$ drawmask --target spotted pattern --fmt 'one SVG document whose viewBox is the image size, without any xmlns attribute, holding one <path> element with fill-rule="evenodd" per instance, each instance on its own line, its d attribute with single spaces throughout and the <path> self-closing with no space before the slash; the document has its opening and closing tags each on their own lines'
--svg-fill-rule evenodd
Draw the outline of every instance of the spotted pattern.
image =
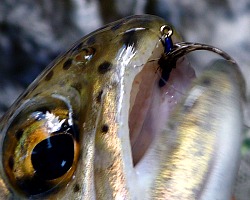
<svg viewBox="0 0 250 200">
<path fill-rule="evenodd" d="M 102 94 L 103 94 L 103 90 L 102 90 L 100 92 L 99 90 L 96 100 L 99 104 L 101 102 Z"/>
<path fill-rule="evenodd" d="M 73 189 L 74 193 L 75 193 L 79 192 L 80 188 L 79 184 L 75 184 L 74 188 Z"/>
<path fill-rule="evenodd" d="M 103 133 L 107 133 L 109 129 L 109 126 L 106 124 L 105 123 L 102 127 L 102 131 Z"/>
<path fill-rule="evenodd" d="M 110 114 L 104 115 L 99 109 L 108 111 L 107 113 L 115 112 L 116 107 L 113 98 L 118 100 L 120 93 L 116 93 L 120 83 L 116 78 L 120 69 L 118 56 L 129 46 L 133 46 L 136 55 L 123 54 L 124 59 L 128 60 L 126 56 L 131 56 L 131 65 L 134 62 L 144 64 L 152 53 L 155 47 L 159 42 L 159 37 L 155 34 L 150 34 L 159 31 L 161 26 L 167 22 L 157 17 L 151 16 L 137 16 L 123 19 L 99 29 L 78 41 L 75 45 L 64 54 L 53 62 L 32 84 L 29 88 L 12 107 L 9 112 L 0 123 L 0 128 L 7 131 L 1 132 L 4 136 L 1 142 L 3 149 L 3 154 L 4 172 L 9 180 L 11 190 L 6 187 L 12 199 L 19 199 L 20 194 L 28 198 L 38 194 L 40 198 L 57 199 L 76 199 L 84 197 L 87 182 L 82 182 L 85 178 L 87 174 L 84 170 L 79 170 L 75 171 L 77 166 L 81 169 L 86 167 L 84 162 L 77 162 L 88 160 L 86 147 L 87 147 L 89 137 L 86 137 L 85 130 L 90 130 L 89 127 L 97 127 L 100 134 L 96 134 L 97 139 L 100 143 L 95 145 L 96 152 L 103 152 L 103 147 L 107 145 L 105 137 L 110 138 L 115 141 L 119 139 L 113 130 L 116 125 L 110 119 Z M 47 122 L 46 113 L 54 113 L 54 117 L 51 122 L 58 124 L 62 127 L 55 132 L 56 135 L 66 134 L 68 139 L 71 136 L 74 141 L 74 159 L 72 165 L 69 170 L 56 179 L 51 182 L 43 179 L 42 173 L 34 175 L 34 171 L 38 169 L 38 165 L 34 168 L 34 164 L 38 159 L 33 159 L 34 163 L 30 163 L 30 158 L 23 154 L 18 154 L 24 149 L 30 152 L 39 144 L 33 143 L 34 140 L 44 143 L 47 136 L 44 132 L 43 128 L 35 133 L 25 130 L 37 130 L 37 127 L 46 127 Z M 104 199 L 110 199 L 115 195 L 115 191 L 112 185 L 107 181 L 102 179 L 102 177 L 111 177 L 106 171 L 102 171 L 95 179 L 95 194 L 98 199 L 98 195 L 102 193 Z M 29 111 L 34 112 L 32 120 L 32 124 L 26 124 Z M 122 175 L 121 190 L 127 187 L 123 181 L 124 177 L 123 172 L 115 171 L 111 173 L 118 173 Z M 26 170 L 20 175 L 15 172 L 21 168 L 30 170 L 32 173 L 26 174 Z M 109 160 L 116 160 L 121 167 L 123 157 L 113 157 Z M 108 186 L 110 192 L 103 191 L 97 182 Z M 72 110 L 72 120 L 67 120 L 69 115 L 68 111 L 69 105 Z M 16 117 L 7 130 L 5 124 L 8 124 L 10 118 L 14 118 Z M 34 103 L 30 107 L 22 103 L 30 100 Z M 117 152 L 113 155 L 122 155 L 119 148 L 114 148 Z M 97 124 L 95 123 L 99 116 L 102 120 Z M 112 165 L 112 161 L 107 161 L 107 164 Z M 20 114 L 15 114 L 19 108 Z M 0 183 L 3 180 L 0 173 Z M 55 145 L 55 148 L 62 147 L 59 145 Z M 142 30 L 138 31 L 138 28 L 146 28 Z M 97 165 L 100 165 L 99 161 L 95 161 Z M 57 142 L 62 142 L 57 137 Z M 145 17 L 150 19 L 146 22 Z M 102 155 L 98 155 L 101 159 L 102 162 Z M 107 103 L 108 99 L 112 104 Z M 24 163 L 23 158 L 27 160 Z M 52 156 L 51 160 L 55 161 Z M 66 123 L 66 121 L 74 123 Z M 9 178 L 13 175 L 13 179 Z"/>
<path fill-rule="evenodd" d="M 86 41 L 87 45 L 93 45 L 96 41 L 95 36 L 91 36 L 87 41 L 87 43 Z"/>
<path fill-rule="evenodd" d="M 52 70 L 46 75 L 45 80 L 46 81 L 52 80 L 50 79 L 52 78 L 54 74 L 53 70 Z"/>
<path fill-rule="evenodd" d="M 202 83 L 205 85 L 203 86 L 207 86 L 211 85 L 211 79 L 207 78 L 205 78 Z"/>
<path fill-rule="evenodd" d="M 104 74 L 110 70 L 112 66 L 112 64 L 110 62 L 106 61 L 104 61 L 100 66 L 99 64 L 98 71 L 100 74 Z"/>
<path fill-rule="evenodd" d="M 63 63 L 63 68 L 64 70 L 68 70 L 71 66 L 72 62 L 72 59 L 67 59 L 69 60 L 65 61 L 64 65 Z"/>
</svg>

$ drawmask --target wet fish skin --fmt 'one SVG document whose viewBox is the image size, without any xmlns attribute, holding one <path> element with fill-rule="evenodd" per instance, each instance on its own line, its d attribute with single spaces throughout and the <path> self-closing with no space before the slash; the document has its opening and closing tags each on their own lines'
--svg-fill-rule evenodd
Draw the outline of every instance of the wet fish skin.
<svg viewBox="0 0 250 200">
<path fill-rule="evenodd" d="M 192 86 L 174 112 L 168 123 L 168 127 L 163 132 L 160 138 L 161 144 L 156 149 L 160 154 L 159 160 L 161 164 L 159 168 L 152 195 L 154 199 L 174 199 L 224 200 L 231 199 L 234 182 L 239 167 L 240 151 L 242 138 L 243 126 L 242 104 L 244 99 L 245 89 L 245 83 L 237 65 L 225 60 L 217 60 L 205 69 L 201 75 L 194 81 Z M 166 148 L 165 141 L 170 141 L 167 145 L 171 145 L 171 149 Z"/>
<path fill-rule="evenodd" d="M 110 24 L 88 35 L 79 41 L 68 51 L 59 57 L 38 77 L 0 120 L 0 139 L 1 143 L 0 166 L 0 199 L 171 199 L 226 199 L 230 193 L 239 158 L 240 135 L 242 129 L 241 102 L 244 85 L 243 80 L 235 65 L 225 61 L 219 61 L 206 69 L 200 77 L 194 81 L 193 86 L 187 93 L 183 101 L 178 104 L 169 121 L 167 119 L 160 137 L 155 140 L 144 159 L 151 162 L 147 172 L 138 173 L 144 162 L 134 166 L 132 161 L 128 121 L 132 83 L 138 73 L 146 66 L 149 74 L 145 79 L 153 77 L 153 87 L 158 85 L 160 76 L 156 73 L 159 68 L 158 61 L 164 51 L 163 45 L 160 39 L 160 26 L 167 24 L 163 19 L 154 16 L 145 15 L 126 18 Z M 35 172 L 30 165 L 30 157 L 25 155 L 21 156 L 17 153 L 23 150 L 30 152 L 37 146 L 29 140 L 24 140 L 31 134 L 33 139 L 39 143 L 48 137 L 52 128 L 43 120 L 37 120 L 37 112 L 46 119 L 53 116 L 51 121 L 57 125 L 62 123 L 65 118 L 68 123 L 66 127 L 72 134 L 74 149 L 74 160 L 71 168 L 61 177 L 48 181 L 49 184 L 40 190 L 37 186 L 38 182 L 29 182 Z M 37 138 L 31 131 L 36 128 L 40 130 L 45 123 L 48 133 L 43 133 Z M 27 174 L 17 172 L 22 167 L 23 157 L 28 167 Z M 176 33 L 173 37 L 174 42 L 181 40 Z M 230 177 L 222 172 L 231 171 Z M 153 159 L 147 160 L 148 155 L 153 155 Z M 33 187 L 32 192 L 25 184 Z M 230 154 L 230 164 L 226 156 Z M 146 88 L 151 91 L 151 84 Z M 72 129 L 71 122 L 76 125 Z M 20 180 L 15 179 L 14 173 Z M 13 151 L 15 144 L 17 148 Z"/>
</svg>

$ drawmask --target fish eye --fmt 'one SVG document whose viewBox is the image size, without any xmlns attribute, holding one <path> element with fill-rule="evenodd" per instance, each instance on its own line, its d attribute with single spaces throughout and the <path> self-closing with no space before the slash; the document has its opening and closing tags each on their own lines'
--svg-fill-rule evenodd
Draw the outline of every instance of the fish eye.
<svg viewBox="0 0 250 200">
<path fill-rule="evenodd" d="M 73 163 L 74 155 L 74 144 L 72 138 L 72 137 L 67 134 L 62 134 L 58 135 L 52 136 L 43 140 L 36 145 L 32 151 L 31 156 L 31 162 L 37 176 L 43 177 L 44 180 L 52 180 L 62 176 L 63 175 L 69 170 Z"/>
<path fill-rule="evenodd" d="M 19 113 L 15 115 L 6 130 L 2 148 L 3 155 L 2 159 L 7 181 L 11 186 L 14 189 L 26 196 L 32 196 L 47 192 L 56 188 L 57 189 L 66 185 L 72 177 L 76 168 L 79 154 L 79 137 L 78 122 L 76 118 L 72 113 L 72 108 L 68 108 L 70 106 L 60 99 L 52 99 L 54 100 L 43 102 L 38 106 L 37 102 L 32 104 L 31 106 L 24 106 Z"/>
</svg>

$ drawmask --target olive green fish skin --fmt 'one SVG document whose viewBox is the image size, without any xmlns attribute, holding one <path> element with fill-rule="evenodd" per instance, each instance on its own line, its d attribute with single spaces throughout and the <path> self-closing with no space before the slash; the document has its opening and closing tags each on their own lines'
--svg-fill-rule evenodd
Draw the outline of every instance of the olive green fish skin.
<svg viewBox="0 0 250 200">
<path fill-rule="evenodd" d="M 118 199 L 217 199 L 226 199 L 231 192 L 232 183 L 236 172 L 239 154 L 242 117 L 241 102 L 244 84 L 237 67 L 227 62 L 221 62 L 205 70 L 203 74 L 194 82 L 192 87 L 174 111 L 159 137 L 155 140 L 145 158 L 150 164 L 149 174 L 138 173 L 143 161 L 134 167 L 132 159 L 128 125 L 133 83 L 137 75 L 145 69 L 151 74 L 145 77 L 152 78 L 152 88 L 158 84 L 159 76 L 158 72 L 159 68 L 158 62 L 164 51 L 160 29 L 164 25 L 169 24 L 159 17 L 148 15 L 142 15 L 125 18 L 101 28 L 78 41 L 71 49 L 57 58 L 28 88 L 18 99 L 0 121 L 1 160 L 0 165 L 0 199 Z M 34 174 L 38 173 L 32 165 L 31 153 L 36 145 L 52 135 L 54 128 L 50 126 L 50 122 L 58 124 L 67 122 L 64 136 L 70 136 L 74 150 L 74 157 L 72 161 L 72 167 L 60 177 L 46 180 L 37 178 Z M 218 187 L 216 183 L 225 184 L 221 198 L 216 196 Z M 232 154 L 230 168 L 224 152 Z M 174 30 L 173 43 L 181 40 Z M 222 170 L 231 171 L 231 175 L 223 174 Z M 223 180 L 217 179 L 218 176 L 226 176 Z M 227 149 L 229 142 L 234 148 Z M 230 134 L 221 130 L 231 130 Z M 225 143 L 223 137 L 229 138 Z"/>
<path fill-rule="evenodd" d="M 158 17 L 148 15 L 125 18 L 110 24 L 88 35 L 79 41 L 68 51 L 64 54 L 60 56 L 50 65 L 45 70 L 28 88 L 18 99 L 6 114 L 2 117 L 0 126 L 1 136 L 2 152 L 8 152 L 1 155 L 1 177 L 1 194 L 4 199 L 13 199 L 25 198 L 30 195 L 29 191 L 23 193 L 20 189 L 17 183 L 9 181 L 12 175 L 6 175 L 6 170 L 9 166 L 8 162 L 13 159 L 8 149 L 8 142 L 13 140 L 17 143 L 16 139 L 13 135 L 17 128 L 11 128 L 16 121 L 20 121 L 30 113 L 37 109 L 55 107 L 53 101 L 61 101 L 62 107 L 69 104 L 79 128 L 79 143 L 80 153 L 77 164 L 77 168 L 69 183 L 63 184 L 59 183 L 52 186 L 52 191 L 44 192 L 34 196 L 32 192 L 31 198 L 56 199 L 114 199 L 122 196 L 126 199 L 130 199 L 130 193 L 125 170 L 126 166 L 132 167 L 131 155 L 126 159 L 122 158 L 125 150 L 121 150 L 121 142 L 118 136 L 119 121 L 117 115 L 121 115 L 118 110 L 118 102 L 123 103 L 123 92 L 129 93 L 130 91 L 125 91 L 121 85 L 124 85 L 128 78 L 124 78 L 126 74 L 132 74 L 131 81 L 136 74 L 152 55 L 155 48 L 158 46 L 163 49 L 161 39 L 160 27 L 167 24 L 164 20 Z M 108 135 L 103 133 L 107 129 L 104 127 L 108 127 Z M 127 135 L 124 140 L 129 144 Z M 8 133 L 10 127 L 12 135 Z M 174 35 L 174 41 L 176 41 L 176 36 Z M 157 53 L 159 58 L 161 53 Z M 12 174 L 11 169 L 9 173 Z"/>
</svg>

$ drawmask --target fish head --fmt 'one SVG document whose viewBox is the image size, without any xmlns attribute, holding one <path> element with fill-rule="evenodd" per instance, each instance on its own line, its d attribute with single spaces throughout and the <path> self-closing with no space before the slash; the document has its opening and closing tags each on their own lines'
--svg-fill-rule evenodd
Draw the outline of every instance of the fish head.
<svg viewBox="0 0 250 200">
<path fill-rule="evenodd" d="M 0 145 L 1 149 L 0 160 L 0 184 L 1 198 L 6 199 L 139 199 L 159 198 L 155 189 L 165 158 L 161 157 L 158 146 L 162 146 L 162 141 L 169 119 L 175 111 L 175 107 L 186 92 L 195 76 L 195 72 L 185 57 L 180 58 L 173 67 L 165 61 L 165 47 L 161 30 L 163 26 L 170 26 L 166 21 L 158 17 L 149 15 L 139 15 L 125 18 L 105 26 L 84 37 L 77 42 L 66 52 L 61 55 L 46 68 L 17 100 L 0 121 Z M 159 81 L 162 81 L 162 73 L 166 68 L 169 73 L 169 77 L 163 86 L 159 87 Z M 174 33 L 171 37 L 174 44 L 182 39 L 174 29 Z M 165 145 L 171 149 L 175 149 L 167 140 Z M 168 149 L 167 154 L 174 155 Z M 166 183 L 165 178 L 159 182 Z"/>
</svg>

